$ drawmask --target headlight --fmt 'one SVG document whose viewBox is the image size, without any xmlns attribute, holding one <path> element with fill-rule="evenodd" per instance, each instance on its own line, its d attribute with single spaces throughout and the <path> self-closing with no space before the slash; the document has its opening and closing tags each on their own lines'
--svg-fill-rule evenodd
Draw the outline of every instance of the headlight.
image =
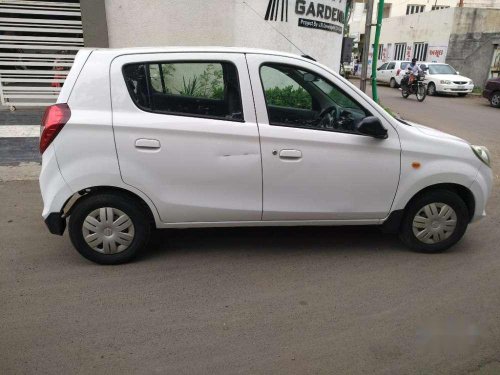
<svg viewBox="0 0 500 375">
<path fill-rule="evenodd" d="M 443 84 L 451 84 L 451 81 L 447 80 L 441 80 L 440 83 Z"/>
<path fill-rule="evenodd" d="M 472 80 L 468 83 L 471 85 L 473 85 L 474 84 Z"/>
<path fill-rule="evenodd" d="M 490 166 L 491 158 L 490 154 L 488 150 L 485 146 L 481 146 L 471 145 L 471 147 L 475 155 L 484 163 L 488 166 Z"/>
</svg>

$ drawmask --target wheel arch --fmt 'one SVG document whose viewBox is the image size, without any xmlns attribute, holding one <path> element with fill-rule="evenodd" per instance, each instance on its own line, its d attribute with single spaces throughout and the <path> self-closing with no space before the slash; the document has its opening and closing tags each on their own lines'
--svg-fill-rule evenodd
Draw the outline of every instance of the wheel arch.
<svg viewBox="0 0 500 375">
<path fill-rule="evenodd" d="M 400 225 L 404 215 L 408 207 L 414 200 L 431 191 L 440 190 L 447 190 L 455 193 L 463 200 L 467 207 L 469 215 L 469 222 L 473 218 L 475 210 L 475 199 L 471 190 L 463 185 L 455 183 L 439 183 L 427 186 L 416 192 L 404 205 L 403 209 L 394 210 L 384 222 L 382 226 L 385 232 L 396 233 L 399 231 Z"/>
<path fill-rule="evenodd" d="M 428 186 L 422 189 L 415 194 L 410 199 L 406 204 L 404 209 L 405 211 L 410 203 L 427 192 L 435 190 L 446 190 L 451 191 L 457 194 L 463 200 L 466 205 L 468 209 L 469 215 L 469 220 L 471 220 L 474 214 L 475 210 L 475 199 L 473 195 L 472 191 L 463 185 L 458 184 L 454 183 L 440 183 Z"/>
<path fill-rule="evenodd" d="M 82 198 L 108 193 L 126 196 L 138 202 L 144 209 L 147 214 L 152 225 L 157 226 L 159 219 L 157 210 L 153 203 L 139 194 L 121 187 L 103 185 L 105 186 L 97 186 L 85 188 L 80 190 L 76 193 L 69 197 L 64 206 L 63 211 L 65 217 L 70 216 L 73 209 Z"/>
</svg>

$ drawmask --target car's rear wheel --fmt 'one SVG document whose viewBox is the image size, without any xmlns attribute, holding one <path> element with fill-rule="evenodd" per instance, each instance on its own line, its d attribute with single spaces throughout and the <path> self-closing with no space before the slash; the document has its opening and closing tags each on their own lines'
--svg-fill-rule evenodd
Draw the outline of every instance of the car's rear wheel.
<svg viewBox="0 0 500 375">
<path fill-rule="evenodd" d="M 490 103 L 491 105 L 496 108 L 500 108 L 500 92 L 496 92 L 491 96 Z"/>
<path fill-rule="evenodd" d="M 121 194 L 104 193 L 81 198 L 73 209 L 69 219 L 69 233 L 71 241 L 80 254 L 91 261 L 101 264 L 120 264 L 132 260 L 148 243 L 150 231 L 150 221 L 146 212 L 142 205 L 129 197 Z"/>
<path fill-rule="evenodd" d="M 389 84 L 391 88 L 395 88 L 397 87 L 397 83 L 395 79 L 396 78 L 391 78 Z"/>
<path fill-rule="evenodd" d="M 400 230 L 400 238 L 407 246 L 416 251 L 427 253 L 435 253 L 443 251 L 454 245 L 461 239 L 465 232 L 469 221 L 469 214 L 467 206 L 461 198 L 456 193 L 446 190 L 435 190 L 426 193 L 415 199 L 410 203 L 406 210 Z"/>
<path fill-rule="evenodd" d="M 428 95 L 433 96 L 437 95 L 436 87 L 434 83 L 430 82 L 428 85 L 427 90 Z"/>
</svg>

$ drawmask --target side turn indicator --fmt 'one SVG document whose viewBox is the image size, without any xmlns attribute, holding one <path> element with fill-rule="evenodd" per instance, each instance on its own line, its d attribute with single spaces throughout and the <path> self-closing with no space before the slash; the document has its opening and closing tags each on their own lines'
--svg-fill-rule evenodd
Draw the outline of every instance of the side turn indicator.
<svg viewBox="0 0 500 375">
<path fill-rule="evenodd" d="M 422 165 L 418 162 L 412 162 L 412 164 L 411 164 L 414 169 L 419 169 L 421 166 Z"/>
</svg>

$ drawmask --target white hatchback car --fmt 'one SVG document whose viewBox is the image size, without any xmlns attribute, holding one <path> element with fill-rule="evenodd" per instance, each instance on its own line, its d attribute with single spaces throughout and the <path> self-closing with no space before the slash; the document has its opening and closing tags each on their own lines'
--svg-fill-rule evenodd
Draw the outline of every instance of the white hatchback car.
<svg viewBox="0 0 500 375">
<path fill-rule="evenodd" d="M 391 88 L 397 88 L 401 84 L 401 80 L 406 70 L 410 63 L 410 61 L 394 60 L 396 61 L 390 61 L 381 65 L 377 70 L 377 81 L 388 83 Z"/>
<path fill-rule="evenodd" d="M 459 241 L 470 222 L 483 217 L 492 182 L 489 153 L 485 147 L 474 146 L 456 137 L 419 125 L 397 120 L 350 83 L 326 67 L 310 59 L 286 53 L 251 49 L 186 47 L 182 48 L 106 49 L 84 49 L 79 52 L 55 105 L 48 107 L 44 116 L 40 147 L 43 157 L 40 185 L 44 203 L 43 216 L 50 232 L 62 235 L 69 217 L 69 234 L 73 244 L 84 257 L 101 264 L 117 264 L 130 260 L 146 246 L 151 228 L 175 228 L 241 226 L 322 225 L 381 225 L 385 230 L 399 233 L 403 242 L 415 250 L 426 252 L 442 251 Z"/>
<path fill-rule="evenodd" d="M 423 82 L 427 83 L 428 95 L 446 94 L 456 94 L 459 96 L 465 96 L 473 91 L 474 87 L 474 83 L 471 79 L 461 75 L 450 65 L 442 63 L 429 63 L 426 62 L 420 63 L 420 67 L 425 67 L 429 68 L 426 72 L 425 81 Z"/>
</svg>

